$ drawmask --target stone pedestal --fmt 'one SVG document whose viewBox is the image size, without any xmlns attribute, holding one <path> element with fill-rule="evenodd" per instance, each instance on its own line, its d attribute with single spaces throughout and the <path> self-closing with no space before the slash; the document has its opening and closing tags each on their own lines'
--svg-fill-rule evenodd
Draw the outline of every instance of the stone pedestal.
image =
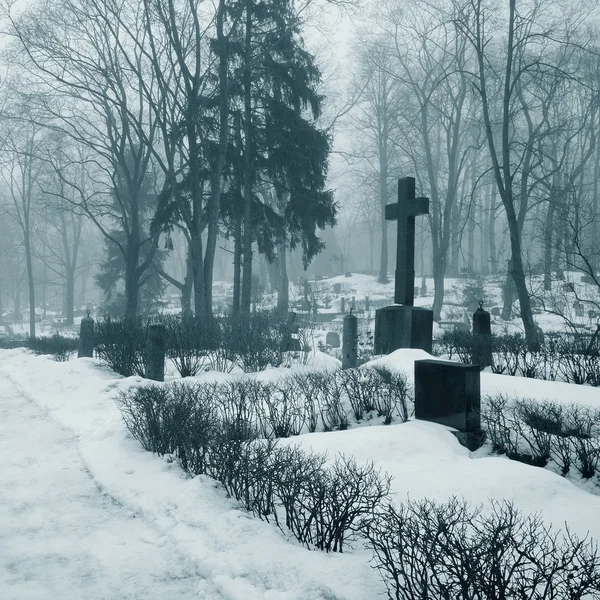
<svg viewBox="0 0 600 600">
<path fill-rule="evenodd" d="M 433 319 L 433 311 L 424 308 L 400 305 L 393 305 L 376 310 L 375 325 L 374 348 L 375 354 L 388 354 L 400 348 L 416 348 L 431 353 L 432 349 Z"/>
<path fill-rule="evenodd" d="M 480 366 L 427 359 L 415 361 L 415 418 L 434 422 L 458 429 L 457 436 L 460 442 L 471 450 L 477 449 L 483 441 L 480 417 Z"/>
<path fill-rule="evenodd" d="M 358 342 L 357 323 L 357 319 L 358 318 L 351 314 L 345 316 L 343 320 L 343 334 L 342 357 L 342 369 L 353 368 L 357 366 L 357 346 Z"/>
<path fill-rule="evenodd" d="M 165 360 L 165 326 L 162 324 L 149 324 L 148 330 L 146 360 L 146 368 L 145 370 L 146 378 L 156 381 L 164 382 Z"/>
<path fill-rule="evenodd" d="M 82 319 L 80 330 L 80 336 L 78 352 L 78 358 L 86 357 L 91 358 L 93 357 L 94 345 L 94 319 L 90 317 L 88 311 L 88 316 Z"/>
</svg>

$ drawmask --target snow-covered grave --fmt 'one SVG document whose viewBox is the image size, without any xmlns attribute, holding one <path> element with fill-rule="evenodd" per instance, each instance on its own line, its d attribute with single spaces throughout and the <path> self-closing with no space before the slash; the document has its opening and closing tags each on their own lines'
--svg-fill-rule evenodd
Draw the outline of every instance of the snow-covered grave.
<svg viewBox="0 0 600 600">
<path fill-rule="evenodd" d="M 0 352 L 0 443 L 3 459 L 0 475 L 0 593 L 2 599 L 31 598 L 135 598 L 320 599 L 362 600 L 384 594 L 384 585 L 369 563 L 370 554 L 358 544 L 343 554 L 310 551 L 282 535 L 274 525 L 255 519 L 240 509 L 213 480 L 203 476 L 189 478 L 176 463 L 144 451 L 126 429 L 114 398 L 119 391 L 146 383 L 138 377 L 120 378 L 91 358 L 61 363 L 20 349 Z M 346 431 L 307 434 L 283 441 L 326 453 L 332 461 L 339 452 L 363 462 L 372 461 L 393 477 L 392 488 L 396 501 L 424 498 L 443 501 L 456 494 L 475 506 L 493 499 L 512 501 L 524 514 L 540 511 L 545 522 L 560 528 L 566 524 L 574 534 L 600 539 L 600 500 L 595 482 L 564 478 L 555 473 L 490 454 L 488 445 L 473 453 L 462 447 L 446 427 L 412 420 L 407 423 L 387 426 L 355 426 Z M 482 372 L 482 396 L 498 393 L 596 406 L 600 405 L 600 389 L 505 376 Z M 403 371 L 411 378 L 415 360 L 429 357 L 423 351 L 401 350 L 372 363 Z M 316 354 L 312 368 L 333 368 L 334 359 Z M 286 369 L 270 369 L 254 376 L 264 380 L 279 377 Z M 194 380 L 205 381 L 233 377 L 219 373 L 204 373 Z"/>
</svg>

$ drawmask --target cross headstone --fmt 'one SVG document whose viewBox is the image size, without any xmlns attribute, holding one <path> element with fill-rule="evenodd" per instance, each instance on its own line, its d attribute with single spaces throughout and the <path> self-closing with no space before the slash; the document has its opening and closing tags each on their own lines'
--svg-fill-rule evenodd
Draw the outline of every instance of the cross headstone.
<svg viewBox="0 0 600 600">
<path fill-rule="evenodd" d="M 397 220 L 397 258 L 395 276 L 395 303 L 413 307 L 414 301 L 414 281 L 415 277 L 414 264 L 415 229 L 415 216 L 429 214 L 429 199 L 423 197 L 415 198 L 415 177 L 405 177 L 398 180 L 398 202 L 394 204 L 388 204 L 385 208 L 385 220 Z"/>
<path fill-rule="evenodd" d="M 419 348 L 428 352 L 432 351 L 433 312 L 427 308 L 414 307 L 415 287 L 414 255 L 415 251 L 415 217 L 429 212 L 429 198 L 415 198 L 415 179 L 411 177 L 398 179 L 398 203 L 386 205 L 385 214 L 386 220 L 397 220 L 397 261 L 395 273 L 395 304 L 376 310 L 374 345 L 375 354 L 389 353 L 400 348 Z"/>
</svg>

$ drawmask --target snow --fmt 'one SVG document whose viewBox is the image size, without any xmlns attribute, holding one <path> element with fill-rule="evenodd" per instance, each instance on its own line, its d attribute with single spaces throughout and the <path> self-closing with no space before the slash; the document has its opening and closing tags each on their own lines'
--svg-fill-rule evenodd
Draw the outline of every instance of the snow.
<svg viewBox="0 0 600 600">
<path fill-rule="evenodd" d="M 75 359 L 61 364 L 23 350 L 0 351 L 0 447 L 3 459 L 0 469 L 0 591 L 1 600 L 61 598 L 172 598 L 298 600 L 360 600 L 384 594 L 384 586 L 369 563 L 370 554 L 359 545 L 342 555 L 309 551 L 286 537 L 272 525 L 246 515 L 210 478 L 187 478 L 178 465 L 144 451 L 127 433 L 113 398 L 118 391 L 145 382 L 140 377 L 120 378 L 93 359 Z M 540 511 L 545 521 L 560 527 L 566 523 L 578 536 L 589 532 L 600 540 L 600 500 L 594 482 L 584 487 L 549 471 L 488 454 L 484 449 L 472 454 L 462 447 L 446 427 L 412 420 L 405 424 L 356 428 L 342 432 L 308 434 L 283 442 L 327 452 L 331 461 L 339 453 L 370 461 L 393 476 L 394 501 L 425 497 L 441 501 L 458 494 L 477 506 L 493 498 L 510 500 L 526 513 Z M 598 405 L 600 392 L 593 388 L 482 373 L 482 393 L 506 393 Z M 410 379 L 414 360 L 430 357 L 420 350 L 401 350 L 373 362 L 406 371 Z M 278 378 L 290 369 L 272 369 L 255 375 L 261 379 Z M 338 364 L 315 354 L 315 362 L 323 368 L 338 368 Z M 205 372 L 194 381 L 235 376 Z"/>
</svg>

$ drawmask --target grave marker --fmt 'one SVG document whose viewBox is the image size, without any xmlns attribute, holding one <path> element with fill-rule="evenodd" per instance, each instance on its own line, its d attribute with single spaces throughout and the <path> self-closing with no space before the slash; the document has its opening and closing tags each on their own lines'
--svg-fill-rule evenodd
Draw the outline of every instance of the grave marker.
<svg viewBox="0 0 600 600">
<path fill-rule="evenodd" d="M 340 337 L 338 333 L 337 332 L 329 331 L 326 335 L 326 345 L 332 348 L 339 348 L 340 346 Z"/>
<path fill-rule="evenodd" d="M 414 371 L 415 389 L 415 418 L 434 422 L 457 429 L 456 436 L 460 442 L 472 451 L 481 446 L 483 439 L 480 417 L 480 369 L 478 365 L 473 365 L 426 359 L 415 361 Z"/>
<path fill-rule="evenodd" d="M 357 326 L 357 317 L 351 313 L 343 318 L 343 336 L 342 359 L 342 369 L 353 368 L 357 366 L 357 345 L 358 341 Z"/>
<path fill-rule="evenodd" d="M 155 323 L 148 326 L 145 375 L 147 379 L 164 382 L 165 358 L 165 325 Z"/>
<path fill-rule="evenodd" d="M 78 358 L 86 357 L 91 358 L 93 357 L 94 345 L 94 319 L 90 317 L 90 310 L 87 311 L 87 316 L 82 319 L 80 329 L 80 336 L 78 352 Z"/>
<path fill-rule="evenodd" d="M 483 309 L 483 301 L 480 301 L 479 308 L 473 313 L 473 347 L 472 362 L 482 367 L 492 366 L 491 321 L 490 314 Z"/>
<path fill-rule="evenodd" d="M 427 214 L 429 210 L 429 198 L 415 198 L 415 178 L 405 177 L 398 180 L 398 203 L 386 205 L 385 214 L 386 220 L 397 220 L 397 258 L 395 274 L 395 305 L 376 310 L 375 333 L 375 354 L 389 353 L 399 348 L 419 348 L 431 353 L 432 347 L 433 311 L 413 306 L 415 291 L 414 251 L 415 241 L 415 216 Z"/>
</svg>

